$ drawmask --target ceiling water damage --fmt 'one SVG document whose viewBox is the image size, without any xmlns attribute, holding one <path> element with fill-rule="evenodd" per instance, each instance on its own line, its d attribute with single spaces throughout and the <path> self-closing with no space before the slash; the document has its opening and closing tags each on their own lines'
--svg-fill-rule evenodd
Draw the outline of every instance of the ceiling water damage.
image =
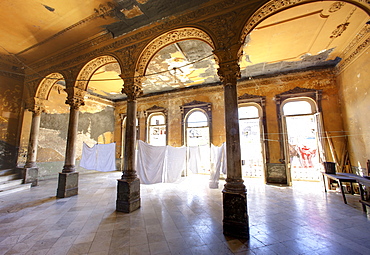
<svg viewBox="0 0 370 255">
<path fill-rule="evenodd" d="M 16 62 L 21 62 L 25 67 L 40 60 L 63 51 L 80 42 L 84 42 L 99 35 L 118 37 L 167 17 L 175 16 L 208 3 L 211 0 L 117 0 L 109 2 L 98 0 L 89 1 L 81 0 L 68 0 L 62 1 L 46 0 L 42 2 L 5 0 L 1 2 L 0 17 L 0 30 L 8 36 L 0 38 L 0 56 L 5 55 L 13 57 Z M 351 4 L 337 1 L 320 1 L 301 5 L 280 12 L 268 18 L 258 25 L 246 38 L 240 63 L 242 79 L 252 79 L 259 76 L 270 75 L 325 66 L 335 66 L 341 59 L 351 41 L 369 20 L 368 15 L 361 9 Z M 220 83 L 217 73 L 217 65 L 212 54 L 213 49 L 203 41 L 195 40 L 182 40 L 161 49 L 152 57 L 147 67 L 142 85 L 145 96 L 198 86 L 206 86 Z M 126 96 L 121 93 L 123 82 L 119 75 L 121 71 L 117 62 L 98 68 L 91 78 L 88 88 L 89 93 L 111 101 L 125 100 Z"/>
</svg>

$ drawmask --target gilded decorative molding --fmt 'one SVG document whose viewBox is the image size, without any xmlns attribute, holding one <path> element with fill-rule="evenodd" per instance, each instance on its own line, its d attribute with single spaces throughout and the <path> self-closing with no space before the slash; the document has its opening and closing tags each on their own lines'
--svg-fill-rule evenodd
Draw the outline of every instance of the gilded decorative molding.
<svg viewBox="0 0 370 255">
<path fill-rule="evenodd" d="M 347 58 L 341 61 L 337 67 L 338 72 L 340 72 L 344 70 L 352 61 L 366 49 L 367 49 L 370 43 L 370 38 L 369 36 L 366 40 L 359 45 L 358 46 Z"/>
<path fill-rule="evenodd" d="M 54 73 L 50 74 L 43 79 L 38 86 L 37 90 L 35 94 L 35 97 L 42 99 L 46 99 L 47 100 L 49 96 L 49 94 L 53 86 L 56 82 L 60 80 L 64 80 L 64 76 L 59 73 Z"/>
<path fill-rule="evenodd" d="M 338 2 L 333 3 L 330 7 L 328 11 L 331 13 L 333 13 L 341 9 L 345 4 L 346 3 L 342 2 L 338 1 Z"/>
<path fill-rule="evenodd" d="M 356 45 L 358 45 L 361 40 L 367 35 L 370 33 L 370 25 L 368 24 L 366 24 L 356 35 L 353 39 L 343 51 L 341 55 L 342 55 L 342 58 L 348 54 L 348 52 L 352 50 L 355 46 Z"/>
<path fill-rule="evenodd" d="M 92 60 L 85 65 L 79 73 L 77 77 L 77 80 L 74 86 L 78 88 L 83 90 L 87 90 L 87 88 L 89 80 L 95 71 L 99 68 L 107 64 L 117 62 L 117 61 L 114 57 L 110 56 L 101 56 Z"/>
<path fill-rule="evenodd" d="M 148 44 L 142 52 L 139 58 L 136 70 L 138 74 L 144 76 L 146 68 L 150 60 L 158 51 L 167 46 L 171 44 L 182 40 L 189 39 L 198 39 L 203 41 L 210 45 L 213 49 L 214 47 L 213 41 L 210 36 L 202 30 L 195 28 L 188 27 L 188 28 L 175 29 L 169 32 L 163 34 L 159 36 Z"/>
</svg>

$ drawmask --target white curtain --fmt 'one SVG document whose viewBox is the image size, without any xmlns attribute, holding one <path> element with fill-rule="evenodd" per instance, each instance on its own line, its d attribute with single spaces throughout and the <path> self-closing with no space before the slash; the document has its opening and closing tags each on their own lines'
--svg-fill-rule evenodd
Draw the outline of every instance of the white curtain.
<svg viewBox="0 0 370 255">
<path fill-rule="evenodd" d="M 211 143 L 211 159 L 210 163 L 211 165 L 210 172 L 210 176 L 209 187 L 212 188 L 218 188 L 219 180 L 219 178 L 221 170 L 224 171 L 224 167 L 226 170 L 226 162 L 225 147 L 226 147 L 224 142 L 220 147 L 215 146 Z"/>
<path fill-rule="evenodd" d="M 83 143 L 82 155 L 81 158 L 80 163 L 80 167 L 82 167 L 91 170 L 95 170 L 96 168 L 96 158 L 97 160 L 96 153 L 96 146 L 90 147 L 85 143 Z"/>
<path fill-rule="evenodd" d="M 139 140 L 138 143 L 137 162 L 137 173 L 140 179 L 141 183 L 146 184 L 150 184 L 166 182 L 166 183 L 175 182 L 181 177 L 181 172 L 185 169 L 186 157 L 186 147 L 180 147 L 178 148 L 170 146 L 156 146 L 150 145 L 144 142 Z"/>
<path fill-rule="evenodd" d="M 218 188 L 218 181 L 221 171 L 224 171 L 226 159 L 225 152 L 225 143 L 219 147 L 213 145 L 205 147 L 203 146 L 181 147 L 163 146 L 153 146 L 139 140 L 138 145 L 136 167 L 137 173 L 140 179 L 141 183 L 145 184 L 166 183 L 172 183 L 178 181 L 181 177 L 181 173 L 186 169 L 186 155 L 188 149 L 189 153 L 188 166 L 193 173 L 199 173 L 201 169 L 205 167 L 210 170 L 210 188 Z"/>
<path fill-rule="evenodd" d="M 117 170 L 116 169 L 115 160 L 115 147 L 116 147 L 115 143 L 112 143 L 108 144 L 97 144 L 97 165 L 96 170 L 104 172 Z"/>
<path fill-rule="evenodd" d="M 181 172 L 185 170 L 186 164 L 186 147 L 177 147 L 167 146 L 167 153 L 165 163 L 166 161 L 165 169 L 163 173 L 163 182 L 168 183 L 170 183 L 175 182 L 181 178 Z"/>
<path fill-rule="evenodd" d="M 201 158 L 199 146 L 189 146 L 188 149 L 189 152 L 188 167 L 191 172 L 195 174 L 199 173 L 201 170 L 201 162 L 200 158 Z"/>
<path fill-rule="evenodd" d="M 80 163 L 80 167 L 82 167 L 91 170 L 95 170 L 104 172 L 116 170 L 115 161 L 115 143 L 105 144 L 97 144 L 90 148 L 86 143 L 83 143 L 82 155 Z"/>
<path fill-rule="evenodd" d="M 138 142 L 137 167 L 137 173 L 141 181 L 141 183 L 148 184 L 161 183 L 162 181 L 163 170 L 165 165 L 166 146 L 156 146 L 150 145 L 144 142 L 139 140 Z"/>
</svg>

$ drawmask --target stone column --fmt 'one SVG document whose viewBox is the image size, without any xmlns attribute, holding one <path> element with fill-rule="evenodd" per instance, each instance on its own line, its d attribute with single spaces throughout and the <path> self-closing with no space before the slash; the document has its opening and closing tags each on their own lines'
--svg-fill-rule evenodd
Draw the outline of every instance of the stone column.
<svg viewBox="0 0 370 255">
<path fill-rule="evenodd" d="M 224 88 L 225 113 L 226 145 L 227 177 L 223 192 L 223 210 L 224 214 L 223 223 L 223 234 L 241 238 L 249 238 L 249 224 L 247 206 L 247 192 L 242 178 L 239 125 L 238 114 L 237 89 L 237 80 L 240 76 L 240 69 L 238 63 L 238 58 L 229 50 L 225 50 L 221 51 L 215 52 L 220 61 L 219 65 L 218 74 L 223 84 Z"/>
<path fill-rule="evenodd" d="M 41 118 L 41 114 L 44 110 L 44 106 L 41 104 L 36 104 L 37 100 L 35 97 L 35 103 L 30 109 L 33 113 L 29 141 L 27 155 L 27 160 L 24 168 L 23 175 L 23 183 L 31 183 L 31 186 L 38 186 L 38 168 L 36 164 L 37 153 L 38 141 L 40 125 Z"/>
<path fill-rule="evenodd" d="M 75 167 L 76 147 L 78 128 L 79 107 L 84 105 L 83 97 L 85 92 L 75 88 L 67 88 L 68 97 L 66 103 L 70 105 L 70 110 L 68 131 L 67 140 L 65 160 L 65 164 L 61 173 L 59 173 L 58 186 L 57 193 L 57 197 L 61 198 L 73 196 L 78 194 L 78 172 L 75 172 Z"/>
<path fill-rule="evenodd" d="M 121 179 L 118 179 L 117 193 L 116 210 L 122 212 L 129 213 L 140 208 L 140 181 L 136 173 L 136 156 L 135 152 L 136 146 L 136 130 L 137 96 L 142 92 L 140 79 L 136 78 L 128 79 L 126 78 L 122 92 L 126 94 L 128 98 L 127 103 L 127 111 L 125 135 L 124 160 L 123 173 Z"/>
</svg>

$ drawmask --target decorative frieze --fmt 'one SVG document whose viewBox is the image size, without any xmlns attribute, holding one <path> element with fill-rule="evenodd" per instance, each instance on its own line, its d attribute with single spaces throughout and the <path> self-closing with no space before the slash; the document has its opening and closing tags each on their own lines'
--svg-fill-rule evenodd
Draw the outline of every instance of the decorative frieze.
<svg viewBox="0 0 370 255">
<path fill-rule="evenodd" d="M 101 56 L 94 59 L 87 63 L 80 72 L 77 77 L 77 80 L 75 86 L 76 87 L 83 90 L 87 90 L 88 83 L 91 77 L 96 70 L 102 66 L 103 66 L 107 64 L 118 62 L 117 61 L 114 57 L 110 56 L 106 55 L 108 56 Z"/>
<path fill-rule="evenodd" d="M 40 83 L 38 86 L 35 96 L 36 97 L 42 99 L 48 99 L 50 91 L 55 83 L 60 80 L 64 80 L 64 77 L 59 73 L 52 73 L 44 78 Z"/>
</svg>

